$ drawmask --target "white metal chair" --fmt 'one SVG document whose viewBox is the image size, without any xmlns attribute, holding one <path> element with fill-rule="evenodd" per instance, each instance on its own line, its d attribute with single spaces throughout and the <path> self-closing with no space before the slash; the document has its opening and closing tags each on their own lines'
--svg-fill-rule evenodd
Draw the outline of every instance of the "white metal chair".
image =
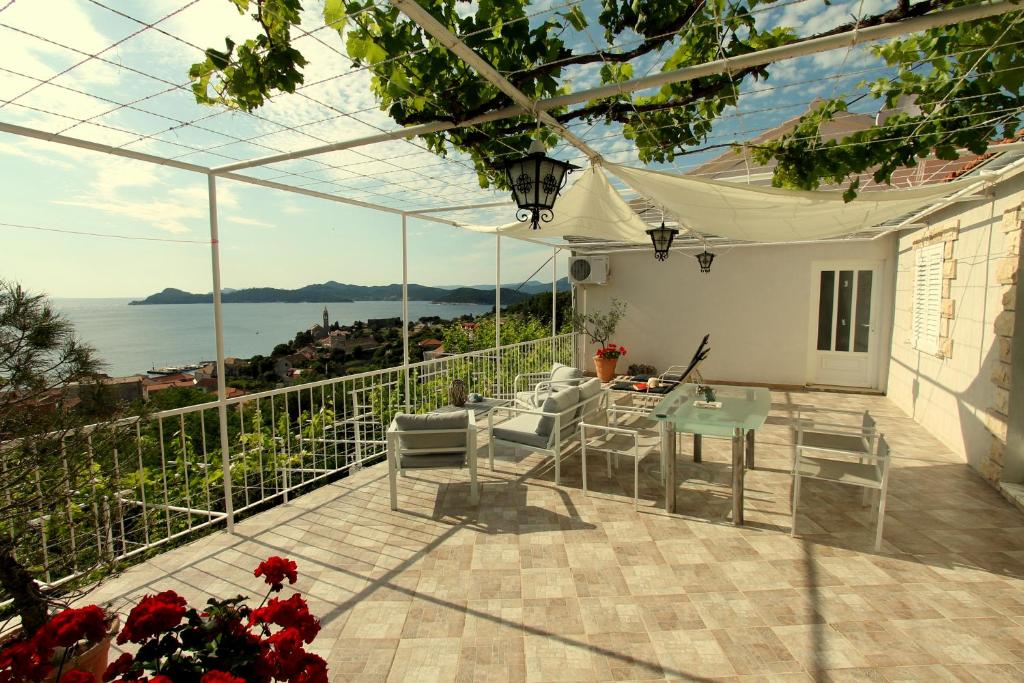
<svg viewBox="0 0 1024 683">
<path fill-rule="evenodd" d="M 828 481 L 865 488 L 865 493 L 871 490 L 876 490 L 878 514 L 876 527 L 875 550 L 879 550 L 881 546 L 887 488 L 890 465 L 890 451 L 887 443 L 881 434 L 876 437 L 876 452 L 862 456 L 860 461 L 808 454 L 801 450 L 796 451 L 793 468 L 793 502 L 791 535 L 796 536 L 797 509 L 800 496 L 800 482 L 804 478 Z"/>
<path fill-rule="evenodd" d="M 876 448 L 877 424 L 868 411 L 864 411 L 859 429 L 856 425 L 804 420 L 798 410 L 796 422 L 796 432 L 794 440 L 795 455 L 817 454 L 835 458 L 839 457 L 854 458 L 860 463 L 871 457 Z M 864 504 L 867 504 L 867 491 L 865 491 Z"/>
<path fill-rule="evenodd" d="M 396 414 L 387 432 L 389 481 L 391 510 L 397 510 L 397 474 L 404 476 L 407 469 L 457 468 L 468 466 L 470 477 L 470 502 L 475 505 L 479 499 L 477 477 L 477 445 L 475 417 L 472 410 L 462 410 L 445 413 L 417 414 Z"/>
<path fill-rule="evenodd" d="M 637 431 L 615 427 L 581 422 L 579 426 L 582 464 L 582 482 L 584 495 L 589 496 L 587 480 L 587 455 L 588 449 L 606 453 L 608 476 L 611 477 L 612 469 L 612 456 L 626 455 L 632 457 L 634 462 L 634 510 L 638 510 L 639 486 L 639 463 L 642 457 L 639 446 L 639 435 Z"/>
</svg>

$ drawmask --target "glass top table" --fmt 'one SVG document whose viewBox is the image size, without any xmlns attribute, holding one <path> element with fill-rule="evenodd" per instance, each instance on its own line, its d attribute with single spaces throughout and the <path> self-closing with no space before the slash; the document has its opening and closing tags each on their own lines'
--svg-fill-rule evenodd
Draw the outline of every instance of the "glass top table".
<svg viewBox="0 0 1024 683">
<path fill-rule="evenodd" d="M 665 505 L 668 512 L 675 512 L 676 473 L 675 469 L 676 433 L 694 433 L 694 460 L 700 461 L 700 438 L 704 435 L 731 438 L 733 443 L 733 523 L 740 526 L 743 522 L 743 482 L 745 466 L 753 467 L 754 432 L 764 425 L 771 406 L 770 391 L 766 388 L 719 385 L 710 385 L 721 407 L 702 407 L 697 403 L 705 398 L 697 392 L 697 385 L 690 383 L 680 386 L 659 402 L 652 411 L 651 418 L 660 422 L 665 465 Z"/>
</svg>

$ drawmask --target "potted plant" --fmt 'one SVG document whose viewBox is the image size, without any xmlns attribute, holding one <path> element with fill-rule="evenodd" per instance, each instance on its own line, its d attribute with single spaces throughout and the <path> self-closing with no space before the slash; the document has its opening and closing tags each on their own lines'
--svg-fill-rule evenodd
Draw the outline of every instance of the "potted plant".
<svg viewBox="0 0 1024 683">
<path fill-rule="evenodd" d="M 616 365 L 619 358 L 627 354 L 626 347 L 610 343 L 605 346 L 597 350 L 594 358 L 597 376 L 604 382 L 610 381 L 616 374 Z"/>
<path fill-rule="evenodd" d="M 251 609 L 243 596 L 226 599 L 209 599 L 203 610 L 188 606 L 186 600 L 171 590 L 144 597 L 130 612 L 117 641 L 137 646 L 136 654 L 125 653 L 108 666 L 102 680 L 119 683 L 147 680 L 151 683 L 269 683 L 273 681 L 287 681 L 291 683 L 327 683 L 327 664 L 320 656 L 306 651 L 304 646 L 312 643 L 320 629 L 320 622 L 309 612 L 307 602 L 297 592 L 285 600 L 270 596 L 283 590 L 285 580 L 292 585 L 298 578 L 295 561 L 280 557 L 270 557 L 255 568 L 254 575 L 263 577 L 269 588 L 259 606 Z"/>
<path fill-rule="evenodd" d="M 107 610 L 94 604 L 79 608 L 68 608 L 56 613 L 29 637 L 19 630 L 0 642 L 0 681 L 36 681 L 68 683 L 99 683 L 106 668 L 111 641 L 118 631 L 118 618 Z"/>
<path fill-rule="evenodd" d="M 53 587 L 40 585 L 36 577 L 46 568 L 59 576 L 98 569 L 109 560 L 105 551 L 88 556 L 56 543 L 45 564 L 39 560 L 40 527 L 58 539 L 67 532 L 75 514 L 93 502 L 87 498 L 103 485 L 85 452 L 100 457 L 121 434 L 117 427 L 93 431 L 88 425 L 118 418 L 120 407 L 99 378 L 100 365 L 92 349 L 78 342 L 71 323 L 53 310 L 45 297 L 29 294 L 18 286 L 0 281 L 0 356 L 5 359 L 0 371 L 0 498 L 6 502 L 0 509 L 0 587 L 16 620 L 0 640 L 0 681 L 28 680 L 97 681 L 104 668 L 111 638 L 117 633 L 118 619 L 100 607 L 66 608 L 71 583 L 62 587 L 63 597 Z"/>
<path fill-rule="evenodd" d="M 599 345 L 595 355 L 594 360 L 597 376 L 604 382 L 610 381 L 615 375 L 615 369 L 618 358 L 626 354 L 626 348 L 608 343 L 626 312 L 626 304 L 617 298 L 613 298 L 608 311 L 583 314 L 574 312 L 572 316 L 572 326 L 575 331 L 586 335 L 591 342 Z"/>
</svg>

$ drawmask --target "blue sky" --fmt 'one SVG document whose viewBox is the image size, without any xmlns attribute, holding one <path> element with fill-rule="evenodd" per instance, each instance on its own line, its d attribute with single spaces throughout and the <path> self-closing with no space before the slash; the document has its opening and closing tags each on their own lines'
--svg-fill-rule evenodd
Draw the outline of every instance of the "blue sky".
<svg viewBox="0 0 1024 683">
<path fill-rule="evenodd" d="M 341 38 L 327 30 L 297 44 L 310 60 L 301 94 L 277 98 L 253 116 L 197 106 L 185 86 L 188 66 L 200 56 L 197 48 L 220 44 L 225 34 L 241 40 L 254 29 L 250 20 L 239 17 L 228 0 L 164 0 L 108 4 L 129 17 L 83 0 L 20 0 L 0 14 L 0 121 L 211 166 L 366 135 L 395 126 L 374 106 L 364 72 L 353 71 L 336 52 Z M 185 243 L 134 241 L 53 233 L 0 226 L 0 276 L 55 296 L 139 296 L 168 287 L 207 292 L 211 286 L 205 176 L 0 133 L 0 223 L 195 242 Z M 225 287 L 271 286 L 292 287 L 328 280 L 373 284 L 401 281 L 400 220 L 397 216 L 221 180 L 220 205 L 223 281 Z M 440 160 L 415 143 L 395 142 L 252 171 L 253 175 L 403 208 L 495 201 L 507 195 L 481 191 L 463 158 Z M 808 76 L 857 70 L 874 62 L 863 49 L 823 54 L 774 66 L 772 82 L 745 84 L 742 108 L 718 123 L 711 142 L 744 139 L 800 113 L 814 97 L 843 93 L 874 72 L 807 84 Z M 410 222 L 410 280 L 427 284 L 485 283 L 494 279 L 494 237 L 415 220 Z M 773 20 L 813 32 L 893 4 L 877 0 L 824 4 L 818 0 L 805 0 L 773 11 Z M 505 239 L 502 266 L 506 283 L 526 278 L 551 255 L 547 248 Z M 613 161 L 637 164 L 631 144 L 605 125 L 574 127 Z M 596 85 L 594 68 L 572 73 L 573 89 Z M 303 26 L 318 27 L 322 2 L 307 2 Z M 671 166 L 680 171 L 715 155 L 706 152 Z M 512 211 L 490 211 L 488 219 L 499 223 L 512 219 Z M 596 15 L 597 2 L 585 0 L 580 4 L 589 16 Z M 555 154 L 571 159 L 577 151 L 560 145 Z M 644 75 L 657 64 L 638 64 L 634 75 Z M 139 22 L 156 23 L 158 30 L 143 30 Z"/>
</svg>

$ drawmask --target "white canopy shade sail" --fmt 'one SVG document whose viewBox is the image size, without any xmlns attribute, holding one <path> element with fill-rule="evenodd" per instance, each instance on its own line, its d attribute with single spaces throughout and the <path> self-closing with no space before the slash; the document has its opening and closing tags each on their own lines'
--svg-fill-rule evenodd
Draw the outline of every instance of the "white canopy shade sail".
<svg viewBox="0 0 1024 683">
<path fill-rule="evenodd" d="M 608 163 L 607 169 L 640 194 L 676 217 L 682 225 L 699 233 L 752 242 L 790 242 L 834 238 L 862 231 L 925 207 L 950 194 L 978 182 L 975 178 L 911 189 L 862 192 L 852 202 L 844 202 L 841 191 L 801 191 L 745 185 L 632 168 Z M 634 241 L 644 241 L 642 232 Z"/>
<path fill-rule="evenodd" d="M 808 241 L 840 237 L 866 230 L 933 204 L 940 199 L 979 182 L 977 178 L 935 184 L 917 188 L 862 192 L 852 202 L 844 202 L 841 191 L 800 191 L 703 179 L 606 163 L 604 167 L 638 193 L 679 220 L 680 227 L 704 235 L 712 235 L 738 241 L 771 243 Z M 527 222 L 516 222 L 497 227 L 465 226 L 477 231 L 496 232 L 513 237 L 583 237 L 622 243 L 638 244 L 650 242 L 646 232 L 651 226 L 643 220 L 609 183 L 602 165 L 587 168 L 578 180 L 559 197 L 554 208 L 554 219 L 535 232 Z"/>
<path fill-rule="evenodd" d="M 636 213 L 610 184 L 600 167 L 592 166 L 582 172 L 578 180 L 560 195 L 555 204 L 551 223 L 542 223 L 539 231 L 532 230 L 529 222 L 517 222 L 497 227 L 470 227 L 470 229 L 487 232 L 495 232 L 514 237 L 528 237 L 539 234 L 545 237 L 589 237 L 631 243 L 649 240 L 645 232 L 649 227 Z"/>
</svg>

